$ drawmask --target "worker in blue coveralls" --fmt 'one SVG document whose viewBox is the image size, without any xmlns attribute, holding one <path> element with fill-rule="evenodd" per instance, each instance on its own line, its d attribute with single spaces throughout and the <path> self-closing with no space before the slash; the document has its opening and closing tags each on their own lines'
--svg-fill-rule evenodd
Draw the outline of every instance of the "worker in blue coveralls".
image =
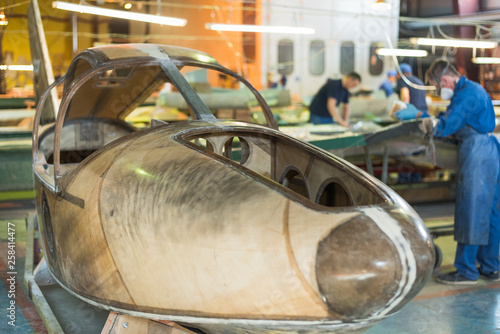
<svg viewBox="0 0 500 334">
<path fill-rule="evenodd" d="M 394 93 L 394 89 L 393 84 L 394 86 L 397 82 L 397 72 L 396 70 L 392 70 L 387 73 L 387 78 L 382 83 L 379 87 L 379 89 L 384 91 L 384 92 L 387 98 L 388 97 Z"/>
<path fill-rule="evenodd" d="M 422 120 L 424 128 L 431 129 L 436 137 L 444 137 L 454 134 L 459 138 L 457 169 L 457 187 L 454 230 L 454 237 L 457 242 L 456 256 L 454 264 L 456 271 L 439 275 L 435 278 L 440 283 L 456 285 L 476 285 L 479 277 L 494 281 L 499 280 L 500 217 L 497 206 L 499 195 L 499 143 L 491 133 L 495 126 L 495 115 L 491 99 L 485 90 L 477 83 L 469 80 L 459 74 L 454 66 L 445 60 L 439 59 L 432 63 L 426 74 L 426 80 L 435 87 L 443 100 L 451 100 L 446 112 L 440 117 L 434 127 L 428 126 L 432 118 Z M 478 269 L 476 263 L 480 264 Z"/>
<path fill-rule="evenodd" d="M 361 82 L 361 76 L 355 72 L 351 72 L 340 79 L 334 80 L 329 78 L 327 81 L 320 89 L 313 99 L 310 106 L 310 122 L 314 124 L 327 124 L 336 123 L 347 128 L 350 126 L 349 119 L 350 115 L 349 100 L 350 91 L 354 90 Z M 341 103 L 343 103 L 342 116 L 339 112 L 337 107 Z"/>
</svg>

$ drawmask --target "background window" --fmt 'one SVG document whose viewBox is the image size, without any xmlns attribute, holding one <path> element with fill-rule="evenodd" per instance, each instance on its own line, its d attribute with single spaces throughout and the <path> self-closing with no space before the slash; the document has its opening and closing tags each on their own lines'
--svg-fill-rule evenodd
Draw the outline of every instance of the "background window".
<svg viewBox="0 0 500 334">
<path fill-rule="evenodd" d="M 376 51 L 379 48 L 383 47 L 383 44 L 378 42 L 373 42 L 375 43 L 371 43 L 369 51 L 370 52 L 369 57 L 369 73 L 372 75 L 379 75 L 382 73 L 383 69 L 383 62 L 382 57 L 377 54 Z"/>
<path fill-rule="evenodd" d="M 278 44 L 278 73 L 285 75 L 290 75 L 293 71 L 293 41 L 289 40 L 280 40 Z"/>
<path fill-rule="evenodd" d="M 354 43 L 352 42 L 342 42 L 340 52 L 340 70 L 343 75 L 347 74 L 354 71 Z"/>
<path fill-rule="evenodd" d="M 309 70 L 312 75 L 320 75 L 324 73 L 325 69 L 325 43 L 320 40 L 311 41 L 309 51 Z"/>
</svg>

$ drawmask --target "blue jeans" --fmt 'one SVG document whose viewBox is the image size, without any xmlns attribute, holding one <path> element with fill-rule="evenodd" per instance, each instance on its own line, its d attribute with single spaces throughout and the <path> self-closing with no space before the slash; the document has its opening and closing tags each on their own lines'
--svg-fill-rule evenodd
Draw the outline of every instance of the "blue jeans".
<svg viewBox="0 0 500 334">
<path fill-rule="evenodd" d="M 310 115 L 310 119 L 309 121 L 314 124 L 331 124 L 335 123 L 332 117 L 324 117 L 316 115 L 311 113 Z"/>
<path fill-rule="evenodd" d="M 398 184 L 413 183 L 418 183 L 422 182 L 422 177 L 420 172 L 411 172 L 405 173 L 407 172 L 403 172 L 398 174 L 398 178 L 397 182 Z"/>
<path fill-rule="evenodd" d="M 473 280 L 477 280 L 479 276 L 479 271 L 486 274 L 499 271 L 500 262 L 499 259 L 500 237 L 500 214 L 498 210 L 499 189 L 497 186 L 494 199 L 494 206 L 490 218 L 489 239 L 487 245 L 470 245 L 459 243 L 457 245 L 456 255 L 454 264 L 458 271 L 461 275 Z M 478 270 L 476 262 L 480 265 L 479 270 Z"/>
</svg>

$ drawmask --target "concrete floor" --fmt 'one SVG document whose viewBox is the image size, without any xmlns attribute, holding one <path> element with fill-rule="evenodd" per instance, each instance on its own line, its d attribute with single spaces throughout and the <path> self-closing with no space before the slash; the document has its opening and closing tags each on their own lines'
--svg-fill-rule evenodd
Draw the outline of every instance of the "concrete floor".
<svg viewBox="0 0 500 334">
<path fill-rule="evenodd" d="M 490 333 L 500 333 L 500 283 L 492 283 L 480 279 L 476 287 L 456 287 L 439 284 L 431 279 L 417 297 L 396 314 L 384 320 L 364 333 L 369 334 L 390 334 L 431 333 L 435 334 Z M 26 245 L 23 232 L 24 218 L 27 212 L 34 212 L 30 201 L 11 205 L 0 202 L 0 309 L 0 333 L 48 333 L 28 296 L 23 281 L 25 249 Z M 57 286 L 41 288 L 56 315 L 61 319 L 61 326 L 66 333 L 99 333 L 106 320 L 107 312 L 93 307 L 68 294 L 65 290 Z M 18 307 L 16 311 L 16 327 L 7 324 L 8 293 L 7 268 L 5 267 L 7 250 L 5 230 L 8 222 L 14 222 L 16 226 L 17 275 L 16 288 L 16 300 Z M 428 206 L 415 206 L 416 210 L 426 222 L 427 226 L 431 228 L 452 222 L 453 205 L 447 204 Z M 443 252 L 442 266 L 437 272 L 453 270 L 453 263 L 456 245 L 452 236 L 441 236 L 434 240 Z"/>
<path fill-rule="evenodd" d="M 439 284 L 432 277 L 422 291 L 407 305 L 398 313 L 388 318 L 364 333 L 369 334 L 412 334 L 422 333 L 445 334 L 461 334 L 500 333 L 500 282 L 491 282 L 479 278 L 477 286 L 463 286 L 459 287 Z M 414 207 L 425 222 L 429 229 L 439 226 L 452 224 L 454 208 L 453 204 L 445 203 L 431 205 L 418 205 Z M 441 249 L 443 256 L 442 264 L 433 276 L 443 272 L 453 271 L 456 243 L 451 235 L 438 237 L 433 241 Z"/>
<path fill-rule="evenodd" d="M 500 283 L 493 283 L 480 278 L 476 287 L 465 286 L 459 287 L 440 284 L 431 279 L 413 301 L 404 307 L 400 312 L 384 320 L 364 333 L 369 334 L 403 334 L 424 333 L 443 334 L 500 333 Z M 456 244 L 451 236 L 437 238 L 435 242 L 443 252 L 443 264 L 435 274 L 454 270 L 453 263 Z"/>
</svg>

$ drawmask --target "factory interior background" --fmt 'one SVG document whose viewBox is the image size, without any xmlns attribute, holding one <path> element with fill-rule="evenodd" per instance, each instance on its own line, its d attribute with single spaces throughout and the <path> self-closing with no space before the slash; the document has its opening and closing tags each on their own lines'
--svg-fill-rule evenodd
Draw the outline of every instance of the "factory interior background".
<svg viewBox="0 0 500 334">
<path fill-rule="evenodd" d="M 381 87 L 392 71 L 395 76 L 412 75 L 427 85 L 425 74 L 435 60 L 445 59 L 455 66 L 459 74 L 481 85 L 492 101 L 497 126 L 500 122 L 500 0 L 328 0 L 137 0 L 37 1 L 42 24 L 36 29 L 27 16 L 33 1 L 3 0 L 0 4 L 0 275 L 0 333 L 110 333 L 110 311 L 77 298 L 56 282 L 33 289 L 33 271 L 47 254 L 42 241 L 42 232 L 34 221 L 41 211 L 33 176 L 33 129 L 37 127 L 35 115 L 42 91 L 36 91 L 44 74 L 42 61 L 33 57 L 33 43 L 40 38 L 46 43 L 51 69 L 49 80 L 57 80 L 64 77 L 75 57 L 88 48 L 139 43 L 167 45 L 197 50 L 200 63 L 214 58 L 219 64 L 244 78 L 263 95 L 281 132 L 347 161 L 349 167 L 363 171 L 400 196 L 421 218 L 434 244 L 435 261 L 432 273 L 421 290 L 397 312 L 360 331 L 368 334 L 393 333 L 500 333 L 500 281 L 479 278 L 476 285 L 444 285 L 435 280 L 436 276 L 453 270 L 457 243 L 454 238 L 455 200 L 457 195 L 456 138 L 434 144 L 416 128 L 398 128 L 403 122 L 392 116 L 392 109 L 402 97 L 396 92 L 387 95 Z M 265 112 L 245 87 L 232 76 L 210 70 L 194 70 L 187 66 L 180 71 L 216 117 L 266 126 Z M 123 120 L 137 131 L 152 128 L 154 119 L 174 124 L 195 119 L 192 107 L 180 100 L 177 88 L 168 83 L 156 89 Z M 349 92 L 350 124 L 348 128 L 335 124 L 314 125 L 310 121 L 310 105 L 327 79 L 340 79 L 353 72 L 360 74 L 360 84 Z M 425 98 L 429 115 L 435 117 L 446 111 L 449 104 L 433 89 L 427 88 Z M 132 19 L 63 9 L 65 3 L 132 14 Z M 300 194 L 307 191 L 305 177 L 299 172 L 286 178 L 289 188 Z M 243 161 L 245 140 L 224 148 L 224 156 Z M 138 21 L 134 14 L 181 19 L 176 25 Z M 282 29 L 277 31 L 242 31 L 244 26 Z M 389 129 L 395 133 L 379 142 L 373 135 Z M 56 87 L 56 96 L 61 99 L 68 87 Z M 401 180 L 401 174 L 418 174 L 416 179 Z M 116 98 L 119 103 L 132 103 L 123 95 Z M 500 128 L 496 126 L 491 135 L 500 138 Z M 194 333 L 206 333 L 198 328 L 185 326 Z M 115 332 L 127 332 L 126 321 Z M 233 32 L 215 24 L 232 25 Z M 9 307 L 15 299 L 15 318 Z M 475 45 L 466 42 L 485 42 L 491 44 Z M 442 43 L 425 44 L 425 39 Z M 177 329 L 170 323 L 172 334 Z M 401 64 L 409 65 L 409 72 Z"/>
</svg>

